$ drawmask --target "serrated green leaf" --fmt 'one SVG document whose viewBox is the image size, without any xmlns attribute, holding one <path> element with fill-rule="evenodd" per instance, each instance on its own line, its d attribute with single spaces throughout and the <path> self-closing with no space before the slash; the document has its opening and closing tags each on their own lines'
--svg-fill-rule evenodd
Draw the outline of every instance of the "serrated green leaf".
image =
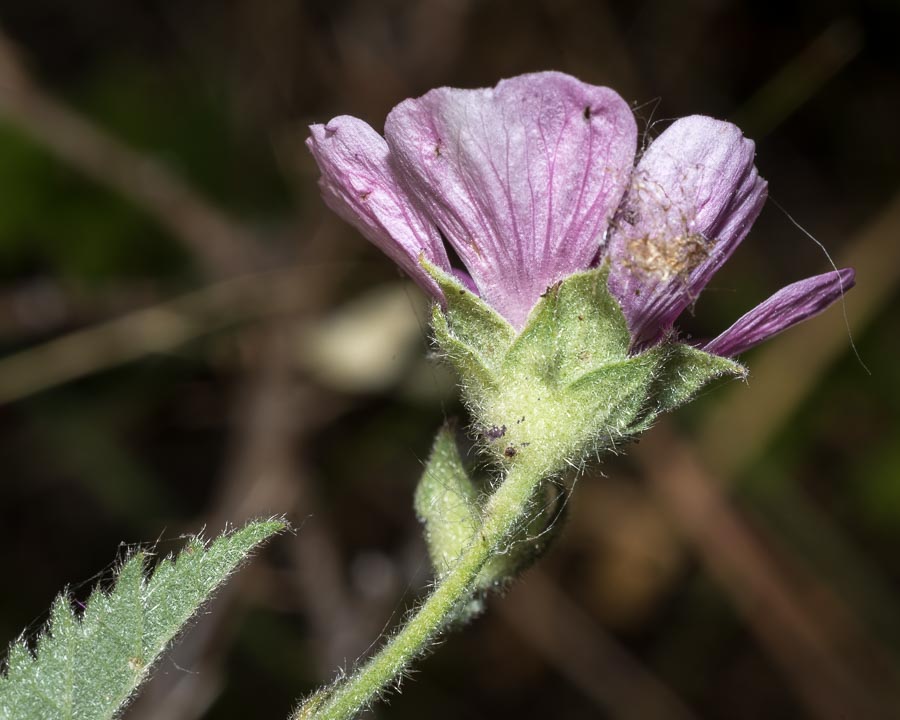
<svg viewBox="0 0 900 720">
<path fill-rule="evenodd" d="M 76 617 L 67 596 L 59 596 L 52 607 L 48 630 L 37 642 L 36 656 L 31 655 L 21 640 L 10 648 L 6 674 L 0 674 L 0 720 L 107 720 L 114 717 L 128 701 L 166 647 L 215 590 L 259 544 L 287 527 L 282 521 L 256 521 L 207 545 L 195 538 L 176 559 L 166 558 L 149 579 L 144 576 L 145 555 L 139 552 L 128 559 L 119 571 L 114 588 L 108 593 L 98 589 L 90 596 L 81 619 Z"/>
</svg>

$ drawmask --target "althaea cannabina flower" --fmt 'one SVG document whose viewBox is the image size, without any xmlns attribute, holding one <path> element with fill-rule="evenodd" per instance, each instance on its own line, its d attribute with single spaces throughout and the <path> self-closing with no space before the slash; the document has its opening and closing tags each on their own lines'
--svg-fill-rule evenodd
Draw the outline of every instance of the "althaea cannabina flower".
<svg viewBox="0 0 900 720">
<path fill-rule="evenodd" d="M 766 184 L 754 167 L 754 144 L 733 124 L 702 116 L 680 118 L 651 143 L 635 165 L 638 132 L 633 114 L 621 96 L 608 88 L 592 86 L 559 72 L 542 72 L 501 81 L 495 88 L 470 90 L 440 88 L 398 104 L 386 118 L 384 138 L 360 119 L 341 115 L 325 125 L 312 125 L 308 145 L 320 167 L 323 196 L 331 208 L 350 222 L 440 302 L 442 293 L 420 262 L 421 257 L 457 277 L 520 331 L 541 294 L 558 280 L 602 262 L 610 262 L 609 289 L 620 304 L 631 332 L 633 352 L 650 346 L 673 334 L 673 325 L 745 237 L 766 199 Z M 854 283 L 853 269 L 844 269 L 799 281 L 782 289 L 700 348 L 729 358 L 826 308 Z M 444 242 L 450 243 L 466 268 L 451 268 Z"/>
</svg>

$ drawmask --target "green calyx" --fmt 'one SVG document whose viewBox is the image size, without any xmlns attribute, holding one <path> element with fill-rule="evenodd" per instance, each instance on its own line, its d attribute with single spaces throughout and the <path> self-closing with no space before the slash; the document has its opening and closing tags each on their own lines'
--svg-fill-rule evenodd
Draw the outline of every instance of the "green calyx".
<svg viewBox="0 0 900 720">
<path fill-rule="evenodd" d="M 487 477 L 472 479 L 450 428 L 440 430 L 416 493 L 415 508 L 424 529 L 436 577 L 431 594 L 376 654 L 343 679 L 314 696 L 294 714 L 295 719 L 348 720 L 391 685 L 452 625 L 470 618 L 481 610 L 485 592 L 505 585 L 543 553 L 560 526 L 568 470 L 578 471 L 588 459 L 616 446 L 648 427 L 659 414 L 685 403 L 712 377 L 746 375 L 743 366 L 680 343 L 665 343 L 635 355 L 628 354 L 630 338 L 622 311 L 607 289 L 608 271 L 604 268 L 576 274 L 548 289 L 533 309 L 521 333 L 449 275 L 421 260 L 445 295 L 444 307 L 435 307 L 432 319 L 435 343 L 444 357 L 457 371 L 480 449 L 488 462 L 481 465 Z"/>
<path fill-rule="evenodd" d="M 522 462 L 548 477 L 560 474 L 568 467 L 581 467 L 587 459 L 616 448 L 649 426 L 661 414 L 688 402 L 708 381 L 722 376 L 744 377 L 747 371 L 740 364 L 678 342 L 665 342 L 633 356 L 629 354 L 630 337 L 622 310 L 607 289 L 607 266 L 575 274 L 549 288 L 532 310 L 525 327 L 519 334 L 489 306 L 450 276 L 432 266 L 426 266 L 445 295 L 445 308 L 435 306 L 432 319 L 435 343 L 459 375 L 465 401 L 474 417 L 474 425 L 484 449 L 503 469 Z"/>
<path fill-rule="evenodd" d="M 623 313 L 607 288 L 608 271 L 606 267 L 575 274 L 548 289 L 533 309 L 523 330 L 519 333 L 483 301 L 441 270 L 425 265 L 445 294 L 445 304 L 434 308 L 432 320 L 435 341 L 444 358 L 457 370 L 479 446 L 496 472 L 491 482 L 473 480 L 461 459 L 453 433 L 445 427 L 438 435 L 416 495 L 415 508 L 423 525 L 438 582 L 452 572 L 461 558 L 482 540 L 490 518 L 506 512 L 497 506 L 498 490 L 513 473 L 533 478 L 522 512 L 512 529 L 501 536 L 452 615 L 455 620 L 466 620 L 481 611 L 484 592 L 504 585 L 544 552 L 555 534 L 565 473 L 580 470 L 588 459 L 617 448 L 653 423 L 654 418 L 689 401 L 711 378 L 746 375 L 742 365 L 681 343 L 666 342 L 638 354 L 629 354 L 630 336 Z"/>
</svg>

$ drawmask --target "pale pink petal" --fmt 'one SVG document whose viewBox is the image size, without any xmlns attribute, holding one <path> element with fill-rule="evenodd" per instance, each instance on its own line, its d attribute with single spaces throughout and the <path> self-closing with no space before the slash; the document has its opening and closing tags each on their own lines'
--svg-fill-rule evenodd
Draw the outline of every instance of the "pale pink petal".
<svg viewBox="0 0 900 720">
<path fill-rule="evenodd" d="M 722 356 L 732 357 L 800 322 L 821 312 L 837 300 L 856 283 L 854 269 L 844 268 L 839 271 L 827 273 L 802 280 L 783 288 L 742 317 L 716 338 L 700 347 L 708 352 Z"/>
<path fill-rule="evenodd" d="M 441 88 L 399 104 L 386 119 L 385 133 L 398 174 L 409 195 L 417 199 L 461 257 L 485 300 L 520 329 L 532 307 L 548 286 L 574 272 L 587 268 L 597 253 L 602 238 L 629 182 L 636 144 L 636 124 L 628 105 L 611 89 L 588 85 L 562 73 L 544 72 L 501 81 L 494 89 L 465 90 Z"/>
<path fill-rule="evenodd" d="M 634 347 L 639 349 L 659 340 L 697 296 L 746 235 L 766 200 L 766 183 L 758 175 L 754 163 L 754 146 L 735 125 L 702 116 L 690 116 L 676 121 L 651 144 L 639 162 L 621 210 L 614 221 L 607 252 L 611 263 L 610 290 L 618 298 L 628 321 Z"/>
<path fill-rule="evenodd" d="M 419 262 L 420 255 L 424 255 L 433 264 L 449 272 L 450 266 L 439 232 L 409 199 L 398 182 L 388 160 L 389 151 L 385 140 L 365 122 L 349 116 L 339 116 L 324 125 L 313 125 L 307 144 L 321 170 L 320 185 L 324 201 L 339 215 L 352 224 L 368 239 L 399 265 L 424 289 L 435 298 L 441 299 L 441 292 Z"/>
<path fill-rule="evenodd" d="M 453 268 L 451 272 L 455 279 L 471 292 L 476 295 L 480 294 L 477 287 L 469 273 L 464 270 L 456 268 Z"/>
</svg>

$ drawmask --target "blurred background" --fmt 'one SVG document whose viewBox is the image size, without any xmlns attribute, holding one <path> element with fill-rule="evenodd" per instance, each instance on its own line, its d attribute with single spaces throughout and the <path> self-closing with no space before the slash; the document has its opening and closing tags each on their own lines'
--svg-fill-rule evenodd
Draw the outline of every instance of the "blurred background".
<svg viewBox="0 0 900 720">
<path fill-rule="evenodd" d="M 181 640 L 125 716 L 145 720 L 285 718 L 294 701 L 366 651 L 385 626 L 397 621 L 431 577 L 411 498 L 435 431 L 446 417 L 462 416 L 449 372 L 429 360 L 424 298 L 379 253 L 323 208 L 314 165 L 303 146 L 307 125 L 347 112 L 380 126 L 393 104 L 439 85 L 479 87 L 527 70 L 558 69 L 618 90 L 634 106 L 642 132 L 652 137 L 677 115 L 705 113 L 737 122 L 757 143 L 759 167 L 772 197 L 750 237 L 681 325 L 694 335 L 713 335 L 781 285 L 831 267 L 813 234 L 839 264 L 858 268 L 858 285 L 841 306 L 746 355 L 751 381 L 718 385 L 577 483 L 565 531 L 550 553 L 479 620 L 447 640 L 375 718 L 900 718 L 900 327 L 900 140 L 899 7 L 890 0 L 859 2 L 447 0 L 227 1 L 4 0 L 0 6 L 0 439 L 0 644 L 40 630 L 53 596 L 65 587 L 84 598 L 134 543 L 151 542 L 161 555 L 178 549 L 181 535 L 205 528 L 209 536 L 249 517 L 285 513 L 296 527 L 243 570 Z"/>
</svg>

